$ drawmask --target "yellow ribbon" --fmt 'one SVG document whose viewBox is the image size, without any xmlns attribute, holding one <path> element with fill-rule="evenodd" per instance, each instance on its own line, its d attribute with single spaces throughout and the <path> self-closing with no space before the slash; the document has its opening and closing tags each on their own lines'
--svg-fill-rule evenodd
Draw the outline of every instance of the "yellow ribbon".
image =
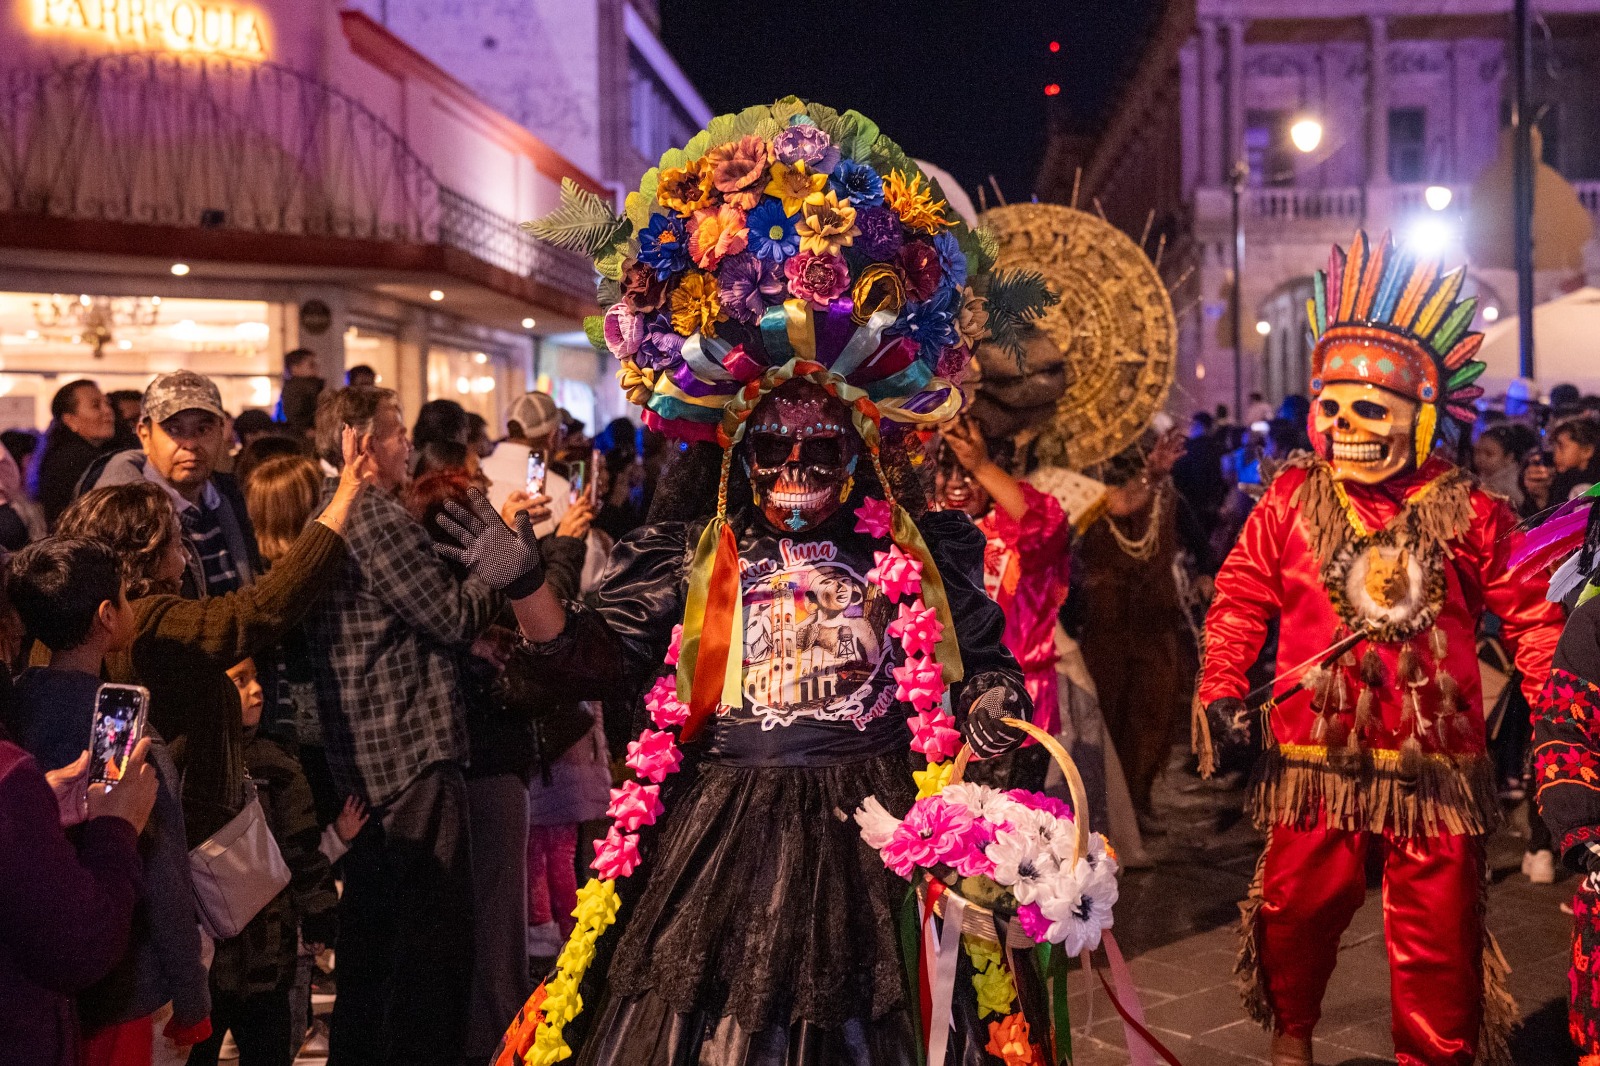
<svg viewBox="0 0 1600 1066">
<path fill-rule="evenodd" d="M 948 685 L 963 680 L 964 672 L 957 636 L 942 578 L 929 550 L 918 529 L 905 510 L 896 501 L 892 508 L 892 536 L 895 543 L 922 562 L 922 581 L 921 596 L 925 605 L 934 609 L 942 627 L 941 637 L 935 649 L 935 659 L 940 663 L 944 682 Z"/>
</svg>

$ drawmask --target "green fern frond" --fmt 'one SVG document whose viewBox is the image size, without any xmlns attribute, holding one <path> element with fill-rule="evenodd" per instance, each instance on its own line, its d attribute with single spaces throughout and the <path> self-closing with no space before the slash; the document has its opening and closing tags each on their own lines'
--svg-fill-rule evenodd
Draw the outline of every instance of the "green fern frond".
<svg viewBox="0 0 1600 1066">
<path fill-rule="evenodd" d="M 594 193 L 578 185 L 569 178 L 563 178 L 561 204 L 556 210 L 543 218 L 523 223 L 522 228 L 539 240 L 592 257 L 615 243 L 627 222 L 618 217 L 610 204 Z"/>
<path fill-rule="evenodd" d="M 1033 270 L 996 271 L 990 275 L 985 293 L 988 313 L 988 326 L 991 342 L 1014 358 L 1021 370 L 1024 357 L 1022 342 L 1024 331 L 1036 321 L 1046 308 L 1059 302 L 1059 296 L 1049 289 L 1043 276 Z"/>
</svg>

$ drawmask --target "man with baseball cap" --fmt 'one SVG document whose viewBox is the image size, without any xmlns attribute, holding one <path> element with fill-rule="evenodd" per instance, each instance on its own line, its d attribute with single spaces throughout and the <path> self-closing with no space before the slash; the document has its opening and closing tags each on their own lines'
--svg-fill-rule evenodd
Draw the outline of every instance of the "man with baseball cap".
<svg viewBox="0 0 1600 1066">
<path fill-rule="evenodd" d="M 482 473 L 492 482 L 488 493 L 491 502 L 498 510 L 512 493 L 526 487 L 529 455 L 541 450 L 549 461 L 553 457 L 562 423 L 559 409 L 551 396 L 541 392 L 528 392 L 512 402 L 507 414 L 507 436 L 481 464 Z M 570 504 L 570 486 L 567 479 L 551 469 L 547 474 L 544 493 L 549 497 L 550 518 L 534 528 L 542 536 L 551 533 Z"/>
<path fill-rule="evenodd" d="M 169 496 L 182 533 L 189 562 L 183 581 L 183 594 L 194 597 L 224 594 L 251 583 L 259 568 L 254 537 L 241 493 L 232 477 L 215 471 L 224 450 L 226 416 L 217 387 L 208 378 L 186 369 L 156 376 L 144 393 L 137 431 L 142 448 L 118 453 L 89 468 L 79 486 L 80 495 L 95 487 L 146 480 L 163 488 Z"/>
</svg>

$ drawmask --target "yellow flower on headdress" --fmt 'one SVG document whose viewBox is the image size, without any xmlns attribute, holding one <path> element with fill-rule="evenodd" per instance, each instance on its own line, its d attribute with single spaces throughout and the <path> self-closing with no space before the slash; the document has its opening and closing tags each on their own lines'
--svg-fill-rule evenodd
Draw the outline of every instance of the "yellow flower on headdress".
<svg viewBox="0 0 1600 1066">
<path fill-rule="evenodd" d="M 884 182 L 884 203 L 896 213 L 907 228 L 924 232 L 932 233 L 947 224 L 944 215 L 948 204 L 943 200 L 934 201 L 930 184 L 926 186 L 922 175 L 917 174 L 908 181 L 903 171 L 893 170 Z"/>
<path fill-rule="evenodd" d="M 983 970 L 975 971 L 971 978 L 976 994 L 981 1018 L 993 1014 L 1004 1016 L 1009 1013 L 1016 996 L 1014 985 L 1011 976 L 1002 965 L 996 964 Z"/>
<path fill-rule="evenodd" d="M 686 217 L 695 211 L 711 205 L 713 199 L 712 190 L 712 175 L 706 160 L 702 158 L 691 162 L 683 167 L 666 169 L 659 172 L 656 198 L 661 205 Z"/>
<path fill-rule="evenodd" d="M 931 763 L 925 769 L 913 772 L 913 778 L 918 787 L 917 798 L 922 799 L 940 793 L 950 782 L 954 767 L 953 760 L 941 763 Z"/>
<path fill-rule="evenodd" d="M 884 263 L 874 263 L 864 268 L 853 287 L 851 293 L 853 306 L 852 321 L 859 325 L 864 324 L 873 313 L 883 310 L 897 315 L 905 304 L 905 290 L 903 280 L 894 267 Z"/>
<path fill-rule="evenodd" d="M 802 216 L 795 229 L 801 241 L 801 249 L 818 255 L 837 254 L 841 248 L 851 245 L 859 230 L 856 225 L 856 209 L 846 201 L 842 203 L 833 190 L 809 194 L 802 207 Z"/>
<path fill-rule="evenodd" d="M 698 332 L 713 339 L 716 335 L 715 324 L 728 318 L 721 307 L 716 278 L 705 273 L 690 273 L 681 280 L 671 297 L 671 320 L 674 331 L 686 337 Z"/>
<path fill-rule="evenodd" d="M 811 172 L 804 162 L 797 162 L 793 164 L 773 163 L 769 170 L 769 181 L 765 187 L 765 193 L 781 200 L 784 212 L 790 216 L 799 212 L 808 197 L 823 190 L 827 181 L 827 174 Z"/>
</svg>

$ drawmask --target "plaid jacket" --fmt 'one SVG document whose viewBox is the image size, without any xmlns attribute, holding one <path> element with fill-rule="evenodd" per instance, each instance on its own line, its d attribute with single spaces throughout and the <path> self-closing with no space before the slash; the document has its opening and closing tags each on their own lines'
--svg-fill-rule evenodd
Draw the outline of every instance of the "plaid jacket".
<svg viewBox="0 0 1600 1066">
<path fill-rule="evenodd" d="M 350 555 L 344 580 L 328 590 L 306 623 L 327 760 L 337 788 L 379 806 L 389 801 L 432 764 L 443 761 L 465 764 L 468 758 L 464 704 L 455 657 L 488 627 L 504 600 L 476 577 L 459 583 L 434 549 L 426 532 L 390 493 L 369 490 L 356 501 L 344 532 Z M 336 482 L 325 482 L 323 504 L 330 500 Z"/>
</svg>

